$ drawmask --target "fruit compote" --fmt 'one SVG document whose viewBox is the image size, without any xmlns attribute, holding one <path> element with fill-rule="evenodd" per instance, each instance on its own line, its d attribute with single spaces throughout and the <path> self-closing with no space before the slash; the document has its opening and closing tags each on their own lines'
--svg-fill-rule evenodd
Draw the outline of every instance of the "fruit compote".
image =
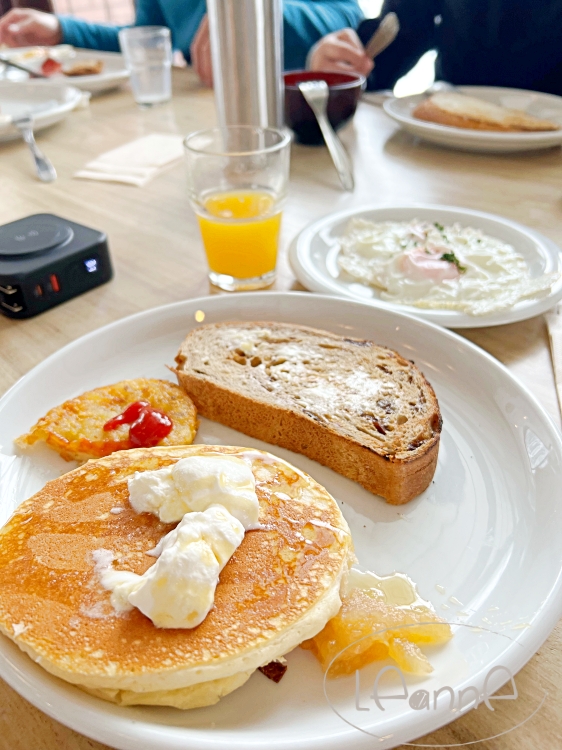
<svg viewBox="0 0 562 750">
<path fill-rule="evenodd" d="M 429 674 L 433 669 L 427 658 L 420 649 L 418 645 L 437 645 L 445 643 L 453 636 L 448 624 L 438 617 L 430 603 L 420 598 L 412 581 L 401 573 L 386 577 L 379 577 L 372 573 L 351 569 L 343 594 L 341 609 L 314 638 L 300 644 L 305 649 L 311 650 L 331 677 L 351 674 L 357 670 L 375 661 L 392 658 L 402 671 L 419 675 Z"/>
</svg>

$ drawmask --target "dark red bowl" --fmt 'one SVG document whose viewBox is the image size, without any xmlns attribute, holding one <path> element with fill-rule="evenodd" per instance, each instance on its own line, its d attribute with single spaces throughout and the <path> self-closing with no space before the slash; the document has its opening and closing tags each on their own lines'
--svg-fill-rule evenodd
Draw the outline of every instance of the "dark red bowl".
<svg viewBox="0 0 562 750">
<path fill-rule="evenodd" d="M 324 141 L 314 113 L 304 98 L 298 87 L 298 82 L 314 80 L 325 80 L 329 87 L 329 96 L 327 110 L 328 119 L 336 131 L 352 118 L 356 110 L 360 96 L 365 84 L 365 78 L 359 74 L 310 71 L 292 71 L 284 74 L 285 92 L 285 124 L 292 129 L 298 142 L 309 145 L 321 145 Z"/>
</svg>

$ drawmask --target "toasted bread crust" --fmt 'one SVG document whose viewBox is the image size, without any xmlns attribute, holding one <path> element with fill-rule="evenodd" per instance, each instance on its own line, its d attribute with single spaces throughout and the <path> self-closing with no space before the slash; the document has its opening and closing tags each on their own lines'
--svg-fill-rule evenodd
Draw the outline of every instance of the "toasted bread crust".
<svg viewBox="0 0 562 750">
<path fill-rule="evenodd" d="M 80 60 L 62 71 L 66 77 L 76 77 L 100 74 L 103 70 L 104 64 L 102 60 Z"/>
<path fill-rule="evenodd" d="M 232 378 L 228 385 L 193 369 L 194 353 L 200 347 L 202 328 L 195 329 L 184 341 L 177 358 L 178 367 L 175 371 L 179 382 L 195 403 L 199 414 L 258 439 L 305 455 L 357 482 L 370 491 L 385 498 L 389 503 L 397 505 L 408 502 L 425 490 L 432 480 L 436 468 L 442 422 L 438 404 L 432 387 L 414 365 L 388 349 L 355 339 L 344 339 L 333 334 L 304 327 L 282 325 L 284 333 L 290 327 L 298 336 L 327 337 L 345 347 L 360 347 L 364 356 L 365 347 L 369 347 L 369 353 L 392 357 L 399 366 L 415 374 L 427 405 L 427 422 L 431 435 L 418 447 L 403 446 L 403 450 L 388 450 L 375 444 L 366 437 L 360 441 L 346 433 L 337 424 L 327 423 L 313 414 L 276 402 L 274 397 L 264 398 L 257 387 L 255 394 L 249 395 Z M 208 336 L 213 336 L 216 329 L 226 325 L 243 326 L 247 330 L 269 328 L 274 331 L 283 324 L 257 323 L 253 324 L 221 324 L 217 326 L 205 326 Z"/>
<path fill-rule="evenodd" d="M 466 99 L 466 111 L 455 111 L 447 108 L 447 94 L 441 94 L 423 100 L 413 109 L 412 114 L 415 118 L 442 125 L 466 129 L 499 132 L 538 132 L 559 130 L 560 126 L 555 123 L 537 118 L 519 111 L 496 107 L 492 104 L 489 115 L 482 111 L 471 111 L 471 105 L 473 98 L 458 94 L 453 94 L 456 98 L 454 103 L 457 110 L 460 103 Z M 499 118 L 500 113 L 504 116 Z"/>
<path fill-rule="evenodd" d="M 426 99 L 416 106 L 412 113 L 415 118 L 442 125 L 466 129 L 502 132 L 513 132 L 510 127 L 500 125 L 495 123 L 480 121 L 470 117 L 457 115 L 443 110 L 431 101 L 430 99 Z"/>
</svg>

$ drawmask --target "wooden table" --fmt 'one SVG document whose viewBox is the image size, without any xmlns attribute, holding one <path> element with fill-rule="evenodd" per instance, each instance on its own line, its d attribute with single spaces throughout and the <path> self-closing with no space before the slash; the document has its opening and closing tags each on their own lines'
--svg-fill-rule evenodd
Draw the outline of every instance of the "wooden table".
<svg viewBox="0 0 562 750">
<path fill-rule="evenodd" d="M 52 212 L 107 232 L 116 272 L 114 281 L 33 319 L 17 322 L 0 317 L 0 393 L 56 349 L 96 328 L 140 310 L 212 292 L 206 277 L 206 266 L 195 218 L 187 203 L 183 167 L 179 165 L 141 189 L 131 186 L 71 179 L 74 172 L 97 154 L 150 132 L 185 133 L 214 124 L 213 93 L 200 87 L 189 69 L 174 71 L 174 100 L 169 104 L 143 112 L 136 107 L 127 89 L 93 99 L 89 108 L 75 113 L 37 138 L 60 174 L 55 184 L 43 185 L 35 179 L 24 143 L 0 144 L 0 225 L 36 212 Z M 562 245 L 562 153 L 559 149 L 514 156 L 477 155 L 445 150 L 420 143 L 401 131 L 376 107 L 362 103 L 352 125 L 347 127 L 342 136 L 354 157 L 357 183 L 353 195 L 342 192 L 326 149 L 293 147 L 290 195 L 284 219 L 282 248 L 306 223 L 330 212 L 371 203 L 433 202 L 490 211 L 527 224 Z M 550 693 L 541 711 L 516 732 L 478 745 L 489 750 L 529 750 L 558 747 L 562 729 L 562 676 L 561 625 L 517 677 L 520 701 L 539 694 L 542 686 Z M 544 319 L 540 318 L 496 328 L 463 330 L 462 334 L 504 362 L 528 387 L 559 425 L 560 421 Z M 105 747 L 73 732 L 45 716 L 0 681 L 0 750 L 81 750 Z M 449 746 L 496 734 L 499 714 L 478 710 L 420 741 Z M 300 290 L 282 251 L 276 290 Z M 509 719 L 512 702 L 498 703 Z"/>
</svg>

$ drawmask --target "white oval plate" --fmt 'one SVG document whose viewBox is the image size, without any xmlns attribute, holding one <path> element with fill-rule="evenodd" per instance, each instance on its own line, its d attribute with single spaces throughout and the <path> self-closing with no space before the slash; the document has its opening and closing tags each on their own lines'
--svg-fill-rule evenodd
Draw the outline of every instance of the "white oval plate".
<svg viewBox="0 0 562 750">
<path fill-rule="evenodd" d="M 519 133 L 506 133 L 472 130 L 441 125 L 420 120 L 412 116 L 413 108 L 427 96 L 423 94 L 397 98 L 389 98 L 383 102 L 384 111 L 408 132 L 430 142 L 443 146 L 477 152 L 511 152 L 542 149 L 560 145 L 562 141 L 562 129 L 558 131 Z M 523 110 L 529 114 L 562 124 L 562 97 L 525 90 L 495 87 L 461 86 L 454 90 L 506 107 Z"/>
<path fill-rule="evenodd" d="M 331 214 L 308 225 L 293 241 L 289 249 L 289 258 L 293 271 L 300 282 L 311 291 L 338 295 L 358 300 L 377 307 L 407 313 L 442 326 L 452 328 L 486 327 L 511 323 L 541 314 L 555 305 L 562 297 L 562 277 L 557 281 L 546 296 L 532 300 L 522 301 L 508 310 L 483 316 L 476 316 L 458 311 L 424 309 L 381 300 L 377 289 L 359 282 L 340 270 L 336 259 L 340 250 L 339 239 L 345 232 L 350 218 L 361 218 L 375 222 L 384 221 L 408 221 L 417 218 L 446 225 L 457 222 L 465 226 L 472 226 L 511 245 L 525 259 L 533 276 L 562 270 L 561 250 L 555 243 L 536 232 L 509 220 L 484 212 L 439 205 L 413 204 L 408 206 L 364 207 Z"/>
<path fill-rule="evenodd" d="M 20 133 L 11 123 L 11 119 L 30 113 L 33 118 L 34 132 L 39 131 L 61 120 L 76 107 L 82 96 L 82 92 L 72 86 L 53 85 L 29 80 L 18 83 L 0 80 L 0 142 L 12 140 L 21 137 Z"/>
<path fill-rule="evenodd" d="M 63 75 L 54 76 L 47 79 L 32 79 L 36 82 L 42 84 L 71 85 L 81 90 L 93 93 L 100 93 L 112 90 L 124 83 L 129 77 L 129 73 L 126 68 L 123 56 L 119 53 L 87 49 L 71 48 L 66 52 L 67 45 L 61 45 L 58 49 L 64 50 L 65 54 L 60 56 L 61 62 L 77 62 L 81 60 L 101 60 L 104 64 L 102 72 L 94 75 L 67 77 Z M 6 57 L 35 71 L 40 72 L 41 65 L 48 55 L 51 48 L 28 47 L 10 49 L 3 52 Z M 0 75 L 7 79 L 17 81 L 30 80 L 25 72 L 6 66 Z"/>
<path fill-rule="evenodd" d="M 562 517 L 559 500 L 562 483 L 562 444 L 560 435 L 536 401 L 496 360 L 455 334 L 407 316 L 332 297 L 270 292 L 196 299 L 148 311 L 117 322 L 73 342 L 28 373 L 0 401 L 0 476 L 3 485 L 0 524 L 4 522 L 18 503 L 69 467 L 50 450 L 37 450 L 23 458 L 14 457 L 12 440 L 54 405 L 85 390 L 125 378 L 171 376 L 165 365 L 172 364 L 181 340 L 196 325 L 195 313 L 203 310 L 206 323 L 235 320 L 275 320 L 327 328 L 340 334 L 371 338 L 415 360 L 434 385 L 445 421 L 437 472 L 429 490 L 406 506 L 392 507 L 354 483 L 304 457 L 265 444 L 203 419 L 197 442 L 253 446 L 272 451 L 313 475 L 337 498 L 350 525 L 360 564 L 383 574 L 404 570 L 418 582 L 420 592 L 452 621 L 480 625 L 484 616 L 499 636 L 458 626 L 453 641 L 431 655 L 435 675 L 414 684 L 429 690 L 447 684 L 457 690 L 469 684 L 482 685 L 483 676 L 498 659 L 515 673 L 546 638 L 562 613 Z M 458 717 L 447 710 L 415 711 L 400 701 L 388 702 L 385 714 L 360 713 L 364 727 L 387 738 L 380 742 L 341 721 L 324 699 L 322 671 L 311 653 L 298 649 L 288 655 L 289 670 L 278 686 L 256 673 L 247 684 L 212 707 L 189 711 L 145 707 L 123 708 L 94 698 L 46 673 L 5 637 L 0 636 L 0 676 L 41 710 L 79 732 L 121 750 L 219 750 L 272 747 L 279 750 L 365 750 L 395 747 Z M 354 706 L 353 687 L 345 680 L 335 682 L 337 710 L 348 711 Z M 456 597 L 470 617 L 462 619 Z"/>
</svg>

